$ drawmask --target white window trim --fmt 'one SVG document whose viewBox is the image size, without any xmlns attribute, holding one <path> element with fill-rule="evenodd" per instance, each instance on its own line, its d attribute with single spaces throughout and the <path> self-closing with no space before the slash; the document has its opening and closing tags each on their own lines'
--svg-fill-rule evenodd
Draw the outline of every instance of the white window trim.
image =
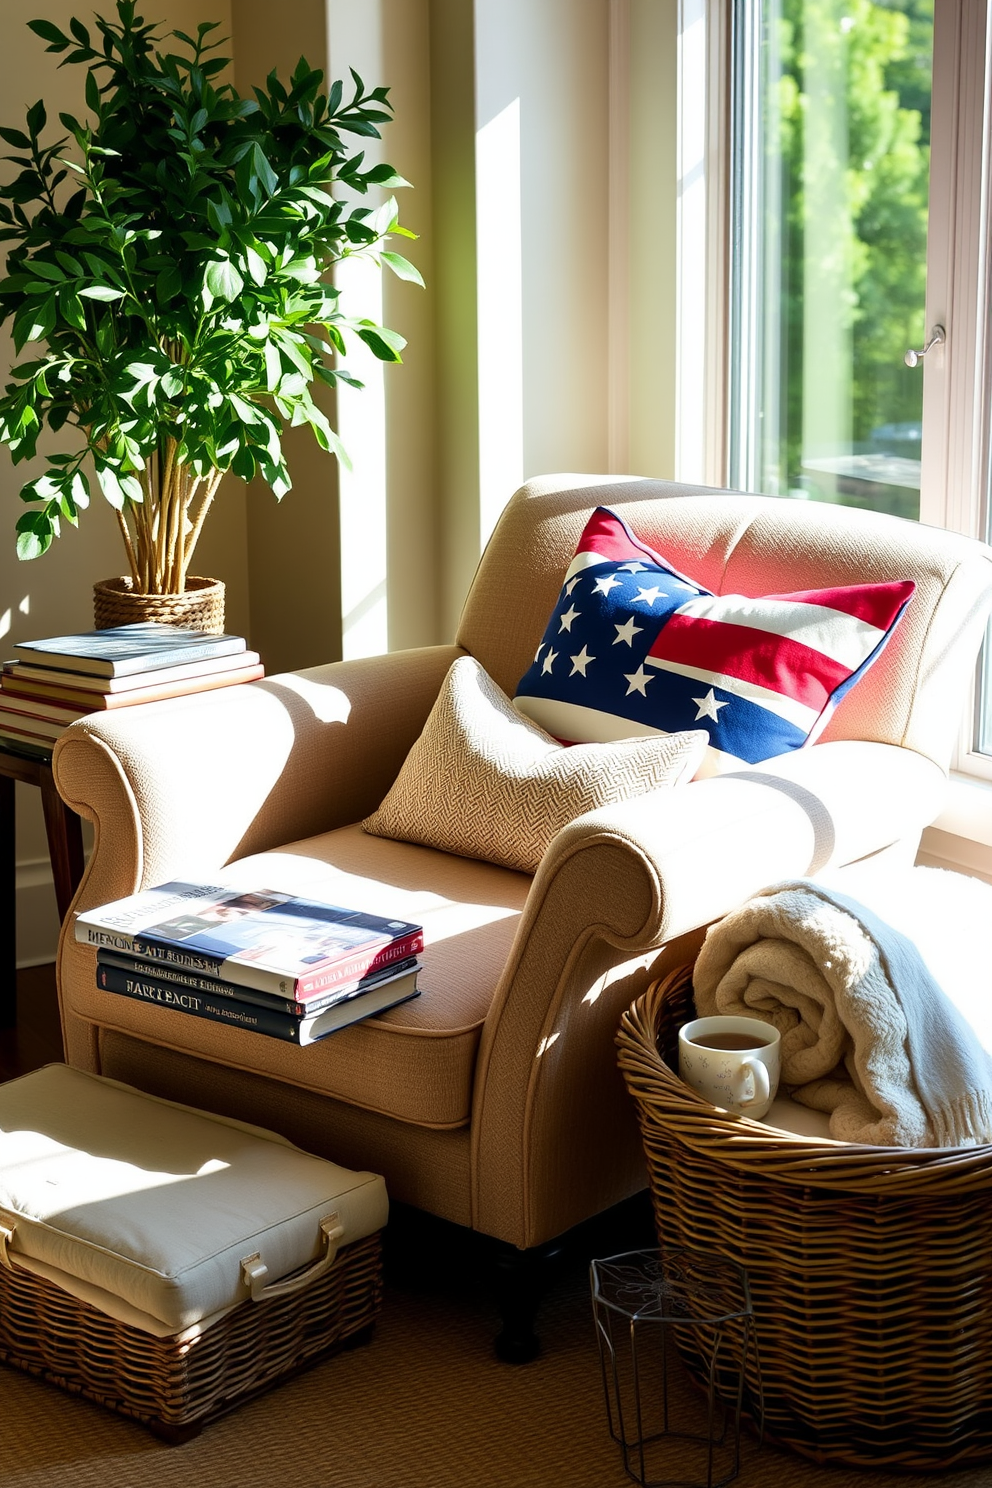
<svg viewBox="0 0 992 1488">
<path fill-rule="evenodd" d="M 951 231 L 928 248 L 927 325 L 944 324 L 949 332 L 946 346 L 924 375 L 924 420 L 928 435 L 924 448 L 922 520 L 985 539 L 988 535 L 990 412 L 992 405 L 992 336 L 988 322 L 992 295 L 992 121 L 990 117 L 990 83 L 992 79 L 992 9 L 987 0 L 962 0 L 942 13 L 942 26 L 935 36 L 934 101 L 941 114 L 933 130 L 942 148 L 931 157 L 931 222 L 949 221 Z M 976 669 L 953 763 L 955 776 L 962 782 L 992 782 L 992 758 L 976 750 L 980 678 Z M 976 796 L 971 808 L 984 814 L 988 803 Z M 930 439 L 933 428 L 947 438 Z"/>
<path fill-rule="evenodd" d="M 727 324 L 729 273 L 729 164 L 725 146 L 729 133 L 729 24 L 727 0 L 678 0 L 677 27 L 679 51 L 677 121 L 678 144 L 676 345 L 677 379 L 675 480 L 721 487 L 727 484 L 729 328 Z"/>
<path fill-rule="evenodd" d="M 984 536 L 989 352 L 986 312 L 989 287 L 989 167 L 987 143 L 989 19 L 988 0 L 960 0 L 939 10 L 934 35 L 932 139 L 937 143 L 931 154 L 926 327 L 945 326 L 947 343 L 928 355 L 924 367 L 924 440 L 920 520 L 975 536 Z"/>
</svg>

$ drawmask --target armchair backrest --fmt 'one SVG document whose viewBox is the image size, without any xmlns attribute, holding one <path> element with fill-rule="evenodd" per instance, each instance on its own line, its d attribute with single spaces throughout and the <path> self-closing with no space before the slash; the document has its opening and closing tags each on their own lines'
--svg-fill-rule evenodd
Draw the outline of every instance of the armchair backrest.
<svg viewBox="0 0 992 1488">
<path fill-rule="evenodd" d="M 849 584 L 910 578 L 917 591 L 892 639 L 877 662 L 841 702 L 821 738 L 858 739 L 903 746 L 930 757 L 945 770 L 949 765 L 992 597 L 992 547 L 948 531 L 865 510 L 630 478 L 557 474 L 529 482 L 509 501 L 485 550 L 464 608 L 456 638 L 511 696 L 534 655 L 583 526 L 597 504 L 614 508 L 643 540 L 689 576 L 719 594 L 736 593 L 753 596 Z"/>
</svg>

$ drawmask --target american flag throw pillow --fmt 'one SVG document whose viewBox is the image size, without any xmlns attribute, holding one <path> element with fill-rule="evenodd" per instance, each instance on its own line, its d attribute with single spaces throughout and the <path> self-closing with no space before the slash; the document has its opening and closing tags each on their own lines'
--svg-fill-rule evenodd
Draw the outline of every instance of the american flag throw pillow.
<svg viewBox="0 0 992 1488">
<path fill-rule="evenodd" d="M 706 728 L 710 738 L 708 757 L 699 774 L 720 773 L 797 749 L 816 740 L 838 702 L 879 655 L 915 590 L 909 580 L 755 597 L 715 595 L 679 572 L 637 538 L 618 514 L 600 506 L 586 525 L 535 659 L 519 683 L 514 701 L 517 709 L 564 743 L 602 742 L 633 736 Z"/>
</svg>

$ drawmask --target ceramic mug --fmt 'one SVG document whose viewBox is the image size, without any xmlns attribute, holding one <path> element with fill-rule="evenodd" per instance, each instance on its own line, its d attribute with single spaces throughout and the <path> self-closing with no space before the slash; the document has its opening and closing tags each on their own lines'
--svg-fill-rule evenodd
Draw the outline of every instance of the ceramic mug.
<svg viewBox="0 0 992 1488">
<path fill-rule="evenodd" d="M 681 1079 L 715 1106 L 760 1120 L 766 1115 L 777 1092 L 781 1067 L 780 1034 L 772 1024 L 754 1018 L 734 1016 L 713 1016 L 696 1019 L 682 1026 L 679 1032 L 679 1071 Z"/>
</svg>

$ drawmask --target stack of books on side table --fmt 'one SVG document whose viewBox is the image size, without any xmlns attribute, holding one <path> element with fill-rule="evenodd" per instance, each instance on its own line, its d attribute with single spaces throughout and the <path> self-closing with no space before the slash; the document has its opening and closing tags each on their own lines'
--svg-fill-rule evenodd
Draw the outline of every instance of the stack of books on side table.
<svg viewBox="0 0 992 1488">
<path fill-rule="evenodd" d="M 0 740 L 48 751 L 69 723 L 92 712 L 181 696 L 185 694 L 259 679 L 265 674 L 258 653 L 248 649 L 243 637 L 182 629 L 154 621 L 21 643 L 14 645 L 15 659 L 5 662 L 0 673 Z"/>
<path fill-rule="evenodd" d="M 417 996 L 418 954 L 423 948 L 423 927 L 269 890 L 249 891 L 176 880 L 83 913 L 76 918 L 76 940 L 97 947 L 97 985 L 105 991 L 307 1046 L 340 1028 Z"/>
</svg>

